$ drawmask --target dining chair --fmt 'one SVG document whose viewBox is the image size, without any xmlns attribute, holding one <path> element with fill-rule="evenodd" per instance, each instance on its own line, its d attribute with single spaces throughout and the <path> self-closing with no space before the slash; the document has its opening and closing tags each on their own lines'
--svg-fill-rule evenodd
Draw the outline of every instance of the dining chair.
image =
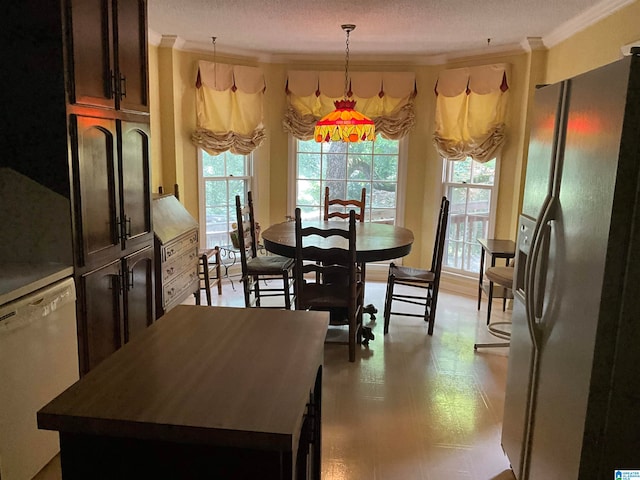
<svg viewBox="0 0 640 480">
<path fill-rule="evenodd" d="M 212 306 L 211 288 L 216 285 L 217 287 L 218 296 L 222 294 L 222 279 L 220 269 L 221 262 L 220 259 L 220 250 L 218 246 L 216 246 L 212 249 L 207 249 L 199 251 L 199 266 L 200 290 L 204 290 L 206 297 L 208 306 Z"/>
<path fill-rule="evenodd" d="M 356 213 L 356 219 L 361 222 L 364 222 L 365 218 L 366 198 L 366 188 L 362 188 L 360 200 L 354 199 L 330 199 L 330 191 L 329 187 L 325 187 L 324 206 L 324 220 L 326 221 L 333 218 L 349 219 L 349 207 L 353 207 L 359 209 Z M 344 207 L 336 209 L 335 206 Z"/>
<path fill-rule="evenodd" d="M 241 280 L 243 285 L 245 303 L 245 307 L 282 308 L 291 309 L 291 287 L 294 280 L 293 271 L 294 259 L 276 255 L 258 255 L 252 192 L 250 190 L 247 194 L 247 205 L 243 207 L 240 196 L 236 196 L 237 235 L 241 262 L 242 276 Z M 264 305 L 262 300 L 268 297 L 284 297 L 284 305 Z M 271 281 L 276 281 L 279 277 L 282 281 L 282 286 L 268 286 Z M 260 281 L 264 281 L 265 285 L 260 286 Z"/>
<path fill-rule="evenodd" d="M 449 201 L 446 197 L 442 197 L 439 213 L 431 265 L 430 269 L 420 269 L 401 266 L 391 263 L 389 268 L 384 313 L 384 334 L 388 333 L 391 314 L 415 317 L 422 317 L 428 324 L 428 334 L 432 336 L 434 326 L 444 247 L 447 227 L 449 207 Z M 392 304 L 395 301 L 424 306 L 424 314 L 392 311 Z M 425 291 L 423 295 L 400 294 L 394 290 L 397 285 L 419 288 Z"/>
<path fill-rule="evenodd" d="M 366 200 L 366 188 L 362 187 L 360 199 L 330 199 L 330 191 L 329 186 L 325 187 L 324 204 L 324 221 L 337 218 L 345 219 L 349 219 L 349 213 L 353 208 L 357 209 L 356 213 L 356 221 L 364 222 L 365 218 Z M 366 263 L 362 262 L 358 265 L 359 269 L 360 280 L 364 285 L 366 274 Z M 371 320 L 375 320 L 375 314 L 377 311 L 373 305 L 369 305 L 365 313 L 370 313 Z M 335 209 L 335 206 L 340 206 L 344 208 Z M 351 209 L 348 207 L 354 207 Z"/>
<path fill-rule="evenodd" d="M 350 211 L 348 229 L 334 228 L 302 227 L 300 208 L 295 211 L 295 289 L 295 309 L 300 310 L 346 311 L 348 331 L 349 361 L 355 362 L 356 344 L 362 343 L 362 312 L 364 296 L 363 284 L 358 279 L 356 260 L 356 246 L 355 211 Z"/>
</svg>

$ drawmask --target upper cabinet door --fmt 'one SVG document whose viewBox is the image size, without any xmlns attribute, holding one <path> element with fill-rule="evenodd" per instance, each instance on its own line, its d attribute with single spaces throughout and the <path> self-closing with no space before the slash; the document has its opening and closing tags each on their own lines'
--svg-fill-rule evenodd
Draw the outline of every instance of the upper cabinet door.
<svg viewBox="0 0 640 480">
<path fill-rule="evenodd" d="M 69 103 L 115 108 L 114 78 L 115 72 L 113 58 L 113 39 L 111 26 L 111 11 L 108 0 L 67 0 L 68 30 L 71 35 L 68 39 L 70 83 L 69 88 Z"/>
<path fill-rule="evenodd" d="M 116 0 L 114 4 L 116 28 L 116 35 L 118 74 L 116 81 L 118 94 L 117 99 L 119 109 L 130 111 L 149 112 L 148 98 L 147 35 L 147 6 L 145 0 Z"/>
<path fill-rule="evenodd" d="M 120 155 L 121 163 L 120 167 L 122 191 L 122 204 L 121 216 L 124 220 L 125 231 L 123 236 L 124 248 L 128 249 L 140 243 L 152 240 L 150 174 L 150 142 L 149 125 L 145 124 L 126 122 L 121 122 L 120 127 L 121 148 Z"/>
<path fill-rule="evenodd" d="M 117 192 L 119 188 L 116 173 L 116 126 L 113 120 L 71 115 L 71 135 L 73 147 L 74 207 L 76 212 L 77 256 L 77 266 L 89 267 L 99 264 L 118 255 L 121 248 L 121 233 L 123 225 L 119 216 L 119 208 Z"/>
<path fill-rule="evenodd" d="M 149 112 L 148 95 L 147 8 L 145 0 L 67 0 L 68 61 L 70 74 L 69 95 L 69 103 L 140 112 Z"/>
</svg>

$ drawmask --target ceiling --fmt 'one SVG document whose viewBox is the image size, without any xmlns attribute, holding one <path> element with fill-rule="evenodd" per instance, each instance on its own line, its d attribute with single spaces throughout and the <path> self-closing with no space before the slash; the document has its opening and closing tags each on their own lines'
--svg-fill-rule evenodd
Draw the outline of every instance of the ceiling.
<svg viewBox="0 0 640 480">
<path fill-rule="evenodd" d="M 317 57 L 344 57 L 346 36 L 340 26 L 348 22 L 358 27 L 350 35 L 350 54 L 353 58 L 375 56 L 376 60 L 404 61 L 408 58 L 442 59 L 512 50 L 527 43 L 527 38 L 536 37 L 549 47 L 629 3 L 633 0 L 394 0 L 224 0 L 148 0 L 150 39 L 177 36 L 184 49 L 213 50 L 211 37 L 216 36 L 216 52 L 251 56 L 267 61 L 308 57 L 310 53 Z"/>
</svg>

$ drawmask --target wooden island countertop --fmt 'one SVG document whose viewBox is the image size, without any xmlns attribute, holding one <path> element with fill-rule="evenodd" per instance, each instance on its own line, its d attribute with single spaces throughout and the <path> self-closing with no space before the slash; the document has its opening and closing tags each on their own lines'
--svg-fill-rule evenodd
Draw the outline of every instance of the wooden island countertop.
<svg viewBox="0 0 640 480">
<path fill-rule="evenodd" d="M 301 429 L 311 392 L 318 387 L 316 380 L 320 378 L 328 319 L 328 313 L 180 305 L 167 313 L 137 338 L 124 346 L 38 412 L 39 428 L 60 431 L 64 479 L 65 461 L 74 463 L 78 456 L 70 453 L 65 460 L 65 444 L 70 452 L 77 443 L 85 445 L 91 438 L 108 437 L 186 444 L 277 452 L 295 456 Z M 267 475 L 263 478 L 291 478 Z"/>
</svg>

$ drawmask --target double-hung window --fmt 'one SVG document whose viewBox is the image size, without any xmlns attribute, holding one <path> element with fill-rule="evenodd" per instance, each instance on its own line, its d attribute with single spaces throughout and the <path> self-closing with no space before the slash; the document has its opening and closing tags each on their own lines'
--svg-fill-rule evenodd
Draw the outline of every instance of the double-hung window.
<svg viewBox="0 0 640 480">
<path fill-rule="evenodd" d="M 213 156 L 200 149 L 199 154 L 199 177 L 200 213 L 201 245 L 206 248 L 231 244 L 229 232 L 233 230 L 232 224 L 236 221 L 235 197 L 239 194 L 243 201 L 247 198 L 247 192 L 251 189 L 252 169 L 252 155 L 239 155 L 226 152 Z"/>
<path fill-rule="evenodd" d="M 401 216 L 400 208 L 402 201 L 399 195 L 399 171 L 402 167 L 401 154 L 403 140 L 388 140 L 378 136 L 374 142 L 344 143 L 340 142 L 318 143 L 313 140 L 306 141 L 294 140 L 295 161 L 293 166 L 295 170 L 293 190 L 295 195 L 293 205 L 300 208 L 304 219 L 320 219 L 323 215 L 324 193 L 325 187 L 329 186 L 331 198 L 360 199 L 362 187 L 366 188 L 366 204 L 365 221 L 395 224 Z"/>
<path fill-rule="evenodd" d="M 460 274 L 477 276 L 479 271 L 481 248 L 476 239 L 490 237 L 493 231 L 497 198 L 497 184 L 498 160 L 495 158 L 485 163 L 480 163 L 468 158 L 463 161 L 444 160 L 444 193 L 450 201 L 448 228 L 443 260 L 443 268 Z"/>
</svg>

